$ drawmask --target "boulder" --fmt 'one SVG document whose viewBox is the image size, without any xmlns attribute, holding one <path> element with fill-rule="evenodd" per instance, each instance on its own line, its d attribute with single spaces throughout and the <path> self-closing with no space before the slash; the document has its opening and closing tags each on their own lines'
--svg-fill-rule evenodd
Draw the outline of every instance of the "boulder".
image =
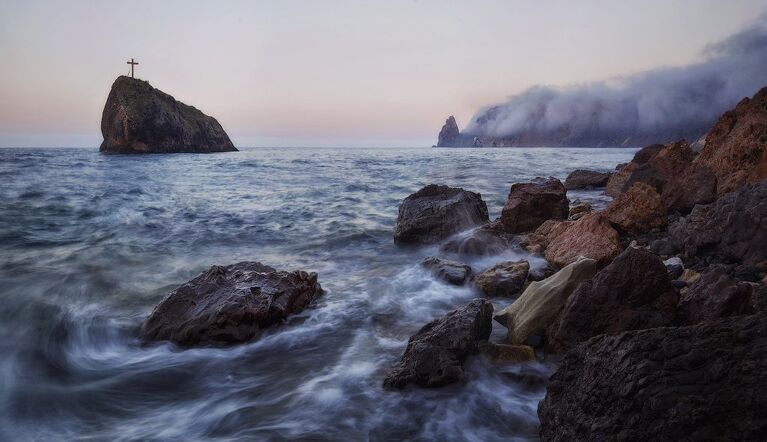
<svg viewBox="0 0 767 442">
<path fill-rule="evenodd" d="M 394 233 L 394 242 L 399 243 L 414 243 L 427 244 L 440 241 L 456 233 L 484 223 L 489 222 L 487 207 L 480 194 L 453 187 L 431 184 L 404 199 L 400 207 Z"/>
<path fill-rule="evenodd" d="M 530 267 L 527 261 L 522 260 L 520 261 L 507 261 L 499 263 L 477 274 L 473 279 L 473 284 L 486 295 L 492 297 L 506 297 L 513 296 L 519 293 L 526 283 Z"/>
<path fill-rule="evenodd" d="M 659 194 L 663 192 L 665 185 L 680 175 L 691 165 L 695 155 L 691 148 L 685 141 L 681 140 L 674 143 L 647 146 L 636 153 L 632 161 L 627 164 L 613 174 L 607 184 L 605 192 L 609 195 L 615 197 L 626 191 L 636 182 L 641 182 L 652 186 Z"/>
<path fill-rule="evenodd" d="M 557 267 L 563 267 L 574 262 L 581 256 L 595 259 L 599 267 L 605 266 L 622 251 L 618 232 L 613 228 L 601 213 L 590 213 L 575 221 L 561 222 L 553 226 L 545 236 L 545 257 L 548 262 Z M 538 229 L 535 234 L 540 234 Z"/>
<path fill-rule="evenodd" d="M 536 230 L 544 221 L 552 219 L 567 219 L 569 206 L 564 185 L 559 180 L 552 178 L 546 179 L 538 178 L 532 182 L 512 184 L 509 195 L 501 214 L 500 221 L 508 233 L 521 233 Z"/>
<path fill-rule="evenodd" d="M 478 352 L 479 341 L 487 340 L 492 330 L 491 316 L 494 308 L 489 301 L 482 299 L 475 299 L 468 304 L 428 323 L 409 339 L 407 347 L 400 361 L 388 374 L 383 383 L 385 389 L 400 389 L 412 383 L 424 387 L 438 387 L 462 380 L 464 376 L 463 363 L 469 356 Z"/>
<path fill-rule="evenodd" d="M 629 247 L 610 264 L 596 274 L 593 279 L 583 282 L 570 296 L 557 318 L 549 328 L 547 336 L 548 348 L 556 352 L 563 353 L 594 336 L 602 334 L 615 334 L 625 331 L 665 326 L 673 324 L 678 298 L 678 292 L 672 285 L 663 262 L 655 255 L 646 249 Z"/>
<path fill-rule="evenodd" d="M 717 179 L 717 194 L 721 195 L 733 191 L 746 184 L 758 182 L 767 179 L 767 87 L 757 92 L 752 99 L 745 98 L 733 109 L 723 114 L 706 136 L 705 144 L 695 162 L 709 167 Z"/>
<path fill-rule="evenodd" d="M 140 334 L 143 341 L 170 341 L 182 346 L 220 346 L 246 342 L 258 337 L 263 330 L 281 323 L 292 314 L 301 312 L 323 292 L 315 273 L 278 271 L 273 268 L 257 262 L 241 262 L 227 266 L 215 266 L 171 292 L 157 305 L 143 325 Z"/>
<path fill-rule="evenodd" d="M 671 250 L 680 252 L 686 257 L 699 257 L 712 256 L 725 261 L 749 265 L 756 265 L 767 260 L 767 184 L 767 180 L 763 182 L 744 186 L 738 190 L 724 195 L 710 205 L 697 205 L 689 215 L 671 224 L 668 230 L 668 245 Z"/>
<path fill-rule="evenodd" d="M 422 261 L 421 265 L 431 271 L 433 276 L 454 285 L 461 285 L 464 283 L 471 273 L 471 267 L 461 263 L 445 259 L 434 257 L 428 257 Z"/>
<path fill-rule="evenodd" d="M 527 344 L 529 339 L 543 334 L 557 316 L 571 294 L 581 283 L 589 279 L 596 273 L 597 263 L 594 259 L 581 258 L 543 281 L 531 282 L 525 291 L 510 305 L 497 314 L 494 319 L 508 328 L 508 340 L 514 344 Z"/>
<path fill-rule="evenodd" d="M 683 214 L 689 213 L 696 204 L 707 204 L 713 202 L 716 198 L 717 179 L 711 170 L 706 165 L 694 163 L 678 176 L 673 178 L 664 188 L 661 197 L 662 204 L 668 213 L 672 213 L 677 212 Z"/>
<path fill-rule="evenodd" d="M 641 182 L 636 182 L 625 192 L 618 195 L 607 207 L 604 214 L 610 222 L 619 232 L 629 235 L 636 235 L 660 228 L 666 225 L 665 210 L 661 202 L 661 197 L 652 186 Z"/>
<path fill-rule="evenodd" d="M 589 170 L 579 169 L 570 173 L 566 178 L 564 185 L 567 190 L 589 188 L 598 188 L 605 187 L 611 175 L 611 172 L 600 172 Z"/>
<path fill-rule="evenodd" d="M 604 440 L 646 441 L 764 440 L 767 427 L 767 317 L 752 315 L 685 327 L 657 328 L 596 337 L 567 353 L 550 379 L 545 398 L 539 403 L 540 435 L 542 441 Z"/>
<path fill-rule="evenodd" d="M 501 365 L 532 362 L 536 361 L 534 349 L 530 346 L 524 345 L 516 345 L 500 344 L 488 342 L 482 342 L 479 346 L 480 354 L 487 360 L 492 363 Z"/>
<path fill-rule="evenodd" d="M 512 248 L 514 241 L 514 236 L 505 232 L 499 221 L 494 221 L 466 232 L 459 233 L 452 236 L 440 247 L 440 251 L 450 253 L 455 253 L 463 255 L 480 256 L 496 255 L 507 251 Z"/>
<path fill-rule="evenodd" d="M 592 210 L 592 206 L 587 202 L 583 202 L 579 200 L 573 201 L 573 203 L 569 211 L 568 220 L 574 221 L 583 217 L 586 213 L 590 213 Z"/>
<path fill-rule="evenodd" d="M 738 282 L 734 279 L 721 267 L 714 267 L 692 283 L 687 291 L 681 295 L 678 307 L 678 320 L 680 324 L 690 325 L 732 316 L 750 314 L 755 312 L 751 300 L 753 289 L 751 284 L 743 282 Z"/>
<path fill-rule="evenodd" d="M 177 101 L 171 96 L 151 86 L 148 82 L 125 76 L 119 76 L 113 84 L 102 113 L 101 130 L 104 139 L 100 147 L 100 152 L 113 153 L 203 153 L 237 151 L 226 133 L 216 119 L 204 114 L 196 108 Z"/>
</svg>

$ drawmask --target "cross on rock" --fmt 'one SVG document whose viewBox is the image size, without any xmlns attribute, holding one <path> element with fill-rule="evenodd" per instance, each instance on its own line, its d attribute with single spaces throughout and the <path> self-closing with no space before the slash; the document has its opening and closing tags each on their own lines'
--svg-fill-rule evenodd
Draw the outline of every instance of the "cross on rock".
<svg viewBox="0 0 767 442">
<path fill-rule="evenodd" d="M 139 64 L 137 61 L 136 63 L 132 57 L 131 60 L 127 62 L 127 64 L 131 65 L 131 78 L 134 78 L 134 66 Z"/>
</svg>

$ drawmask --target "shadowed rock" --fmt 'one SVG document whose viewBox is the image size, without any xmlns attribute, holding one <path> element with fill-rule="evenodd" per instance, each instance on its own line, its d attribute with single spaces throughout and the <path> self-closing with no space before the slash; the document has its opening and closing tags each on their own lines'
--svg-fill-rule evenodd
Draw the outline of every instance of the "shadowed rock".
<svg viewBox="0 0 767 442">
<path fill-rule="evenodd" d="M 500 254 L 511 249 L 514 243 L 514 236 L 505 232 L 500 222 L 496 220 L 466 232 L 456 234 L 444 243 L 439 249 L 443 252 L 454 253 L 465 255 L 483 256 Z"/>
<path fill-rule="evenodd" d="M 421 265 L 430 270 L 433 276 L 454 285 L 461 285 L 464 283 L 471 273 L 471 267 L 461 263 L 445 259 L 434 257 L 428 257 L 422 261 Z"/>
<path fill-rule="evenodd" d="M 678 320 L 680 324 L 690 325 L 732 316 L 751 314 L 755 312 L 752 302 L 752 296 L 753 288 L 751 284 L 738 282 L 726 273 L 723 268 L 715 267 L 704 274 L 693 283 L 686 292 L 681 295 L 678 307 Z"/>
<path fill-rule="evenodd" d="M 142 326 L 141 337 L 144 341 L 157 341 L 168 340 L 182 346 L 219 346 L 247 342 L 259 336 L 262 330 L 281 323 L 290 315 L 301 312 L 317 297 L 323 293 L 315 273 L 279 271 L 257 262 L 241 262 L 227 266 L 213 266 L 206 272 L 174 290 L 159 303 Z"/>
<path fill-rule="evenodd" d="M 566 178 L 564 185 L 567 190 L 590 188 L 598 188 L 605 187 L 611 175 L 610 171 L 607 173 L 581 169 L 577 169 L 569 174 Z"/>
<path fill-rule="evenodd" d="M 694 163 L 664 187 L 661 197 L 662 204 L 669 213 L 677 212 L 683 214 L 687 214 L 698 204 L 707 204 L 713 202 L 716 197 L 717 180 L 715 175 L 706 165 Z"/>
<path fill-rule="evenodd" d="M 661 195 L 666 184 L 682 174 L 692 163 L 695 155 L 691 148 L 685 141 L 680 141 L 664 145 L 653 145 L 645 147 L 636 153 L 633 159 L 619 170 L 613 173 L 607 184 L 605 192 L 609 195 L 615 197 L 628 190 L 635 182 L 641 182 L 650 185 Z"/>
<path fill-rule="evenodd" d="M 472 281 L 474 285 L 478 288 L 486 295 L 492 297 L 514 296 L 520 292 L 526 282 L 530 267 L 528 261 L 510 261 L 502 262 L 482 271 L 475 276 Z"/>
<path fill-rule="evenodd" d="M 511 186 L 510 192 L 501 214 L 500 220 L 507 232 L 512 233 L 520 233 L 532 231 L 539 227 L 545 220 L 563 220 L 567 218 L 569 207 L 565 188 L 559 180 L 552 178 L 547 179 L 539 178 L 532 182 L 526 183 L 518 183 Z"/>
</svg>

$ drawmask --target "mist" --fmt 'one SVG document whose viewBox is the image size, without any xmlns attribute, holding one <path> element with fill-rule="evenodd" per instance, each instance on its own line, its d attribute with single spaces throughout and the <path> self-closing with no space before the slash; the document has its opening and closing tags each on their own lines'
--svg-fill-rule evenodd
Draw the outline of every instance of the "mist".
<svg viewBox="0 0 767 442">
<path fill-rule="evenodd" d="M 462 133 L 466 135 L 512 139 L 517 144 L 549 138 L 556 138 L 560 144 L 585 145 L 595 141 L 637 145 L 644 142 L 662 142 L 680 138 L 692 138 L 704 134 L 721 113 L 731 108 L 743 98 L 752 95 L 767 84 L 767 15 L 763 15 L 757 23 L 721 41 L 709 44 L 702 50 L 699 62 L 681 67 L 664 67 L 608 80 L 562 87 L 537 85 L 511 97 L 504 103 L 484 108 L 475 114 Z"/>
</svg>

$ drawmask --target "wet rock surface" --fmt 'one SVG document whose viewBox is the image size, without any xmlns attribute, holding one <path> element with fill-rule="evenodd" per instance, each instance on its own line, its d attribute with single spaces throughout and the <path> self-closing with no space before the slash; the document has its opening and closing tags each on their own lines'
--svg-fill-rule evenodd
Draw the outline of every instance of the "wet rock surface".
<svg viewBox="0 0 767 442">
<path fill-rule="evenodd" d="M 502 262 L 482 271 L 475 275 L 472 281 L 475 286 L 484 294 L 491 297 L 507 297 L 517 295 L 522 289 L 527 281 L 530 266 L 527 261 L 522 260 L 520 261 L 508 261 Z"/>
<path fill-rule="evenodd" d="M 323 292 L 315 273 L 278 271 L 273 268 L 257 262 L 241 262 L 227 266 L 213 266 L 209 270 L 171 292 L 157 305 L 143 325 L 141 331 L 141 338 L 145 341 L 170 341 L 182 346 L 222 346 L 246 342 L 257 338 L 264 329 L 280 324 L 289 316 L 302 311 Z"/>
<path fill-rule="evenodd" d="M 531 182 L 513 184 L 501 214 L 500 220 L 506 231 L 510 233 L 520 233 L 532 231 L 548 220 L 564 220 L 568 217 L 569 206 L 564 185 L 559 180 L 551 178 L 547 179 L 539 178 Z"/>
<path fill-rule="evenodd" d="M 472 270 L 470 266 L 458 262 L 436 257 L 428 257 L 421 262 L 422 266 L 431 271 L 432 275 L 437 278 L 454 285 L 462 285 L 470 275 Z"/>
<path fill-rule="evenodd" d="M 501 254 L 511 249 L 515 243 L 514 235 L 506 233 L 499 221 L 494 221 L 469 231 L 457 234 L 448 239 L 440 248 L 441 252 L 453 253 L 472 256 L 484 256 Z"/>
<path fill-rule="evenodd" d="M 384 381 L 383 386 L 388 389 L 400 389 L 412 383 L 424 387 L 439 387 L 462 380 L 464 376 L 463 363 L 471 355 L 477 353 L 480 341 L 487 340 L 492 330 L 492 319 L 493 305 L 485 299 L 475 299 L 465 306 L 452 311 L 443 316 L 428 323 L 409 339 L 407 347 L 401 361 L 389 372 Z"/>
</svg>

